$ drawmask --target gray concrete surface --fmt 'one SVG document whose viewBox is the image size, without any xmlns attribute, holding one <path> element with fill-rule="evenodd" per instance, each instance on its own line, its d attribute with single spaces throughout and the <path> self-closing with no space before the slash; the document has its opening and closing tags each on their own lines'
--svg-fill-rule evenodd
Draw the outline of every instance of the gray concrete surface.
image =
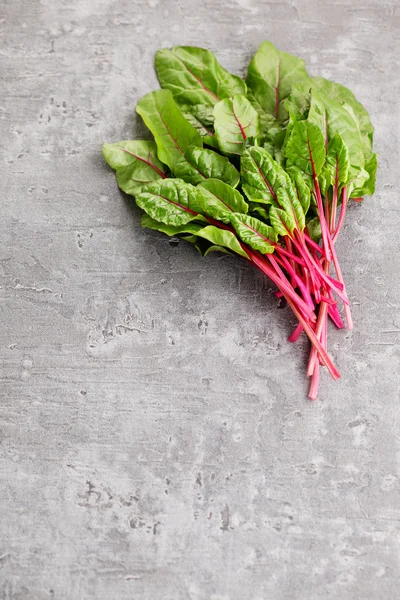
<svg viewBox="0 0 400 600">
<path fill-rule="evenodd" d="M 399 598 L 400 569 L 399 312 L 399 68 L 400 8 L 397 0 L 203 1 L 113 0 L 4 0 L 1 6 L 1 229 L 0 594 L 1 600 L 367 600 Z M 268 283 L 238 260 L 217 256 L 201 259 L 189 245 L 171 246 L 164 236 L 140 230 L 138 210 L 117 189 L 112 172 L 102 163 L 101 142 L 143 136 L 144 128 L 133 114 L 137 99 L 157 85 L 152 63 L 157 48 L 182 43 L 211 47 L 226 67 L 241 75 L 257 44 L 265 39 L 304 57 L 313 73 L 328 76 L 350 86 L 370 110 L 375 127 L 380 167 L 376 197 L 351 208 L 339 248 L 357 326 L 352 334 L 330 331 L 332 353 L 343 374 L 337 384 L 324 375 L 320 402 L 306 401 L 306 342 L 293 346 L 284 341 L 294 322 L 287 310 L 279 310 Z"/>
</svg>

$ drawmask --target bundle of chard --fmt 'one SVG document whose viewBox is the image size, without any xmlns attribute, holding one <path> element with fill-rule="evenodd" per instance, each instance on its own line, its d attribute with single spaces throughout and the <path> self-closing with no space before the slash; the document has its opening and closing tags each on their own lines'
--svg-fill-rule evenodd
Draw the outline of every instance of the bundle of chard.
<svg viewBox="0 0 400 600">
<path fill-rule="evenodd" d="M 323 78 L 308 76 L 303 60 L 278 50 L 268 41 L 261 44 L 250 63 L 245 81 L 222 68 L 210 51 L 194 47 L 177 47 L 160 50 L 156 56 L 155 65 L 161 89 L 147 94 L 137 103 L 137 110 L 154 137 L 154 141 L 123 141 L 102 146 L 104 158 L 116 172 L 118 185 L 126 193 L 135 196 L 137 205 L 144 210 L 142 226 L 185 239 L 205 255 L 213 251 L 237 254 L 265 274 L 278 288 L 276 295 L 285 299 L 299 322 L 289 339 L 293 343 L 304 331 L 312 344 L 306 373 L 311 379 L 309 398 L 317 399 L 321 364 L 325 365 L 335 380 L 340 376 L 327 351 L 328 319 L 339 329 L 345 326 L 340 310 L 341 306 L 348 329 L 352 328 L 350 305 L 335 247 L 335 243 L 343 224 L 349 199 L 359 200 L 374 192 L 377 160 L 372 150 L 373 130 L 367 111 L 346 87 Z"/>
</svg>

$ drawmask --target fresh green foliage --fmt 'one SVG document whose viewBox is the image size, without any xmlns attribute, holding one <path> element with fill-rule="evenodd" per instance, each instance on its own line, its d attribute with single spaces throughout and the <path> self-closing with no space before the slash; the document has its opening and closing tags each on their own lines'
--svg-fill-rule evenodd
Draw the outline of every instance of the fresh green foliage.
<svg viewBox="0 0 400 600">
<path fill-rule="evenodd" d="M 302 59 L 280 51 L 267 41 L 261 44 L 250 62 L 246 82 L 225 70 L 209 50 L 187 46 L 159 50 L 156 56 L 156 70 L 162 89 L 148 94 L 137 103 L 137 111 L 154 137 L 154 141 L 124 141 L 103 145 L 103 157 L 116 174 L 119 188 L 135 197 L 137 205 L 143 210 L 142 226 L 189 242 L 204 256 L 215 251 L 237 255 L 252 264 L 272 281 L 300 323 L 289 339 L 294 342 L 304 330 L 312 345 L 307 374 L 311 377 L 310 398 L 317 397 L 320 363 L 325 365 L 335 379 L 340 376 L 327 353 L 327 322 L 329 317 L 338 328 L 344 328 L 337 301 L 342 301 L 348 329 L 353 327 L 346 289 L 334 245 L 343 223 L 350 197 L 360 201 L 363 195 L 374 193 L 378 157 L 373 151 L 373 128 L 367 111 L 346 87 L 319 77 L 309 77 Z"/>
<path fill-rule="evenodd" d="M 174 101 L 172 94 L 169 90 L 159 90 L 145 95 L 138 103 L 136 109 L 155 138 L 158 150 L 158 158 L 164 163 L 173 171 L 177 163 L 182 160 L 184 153 L 189 146 L 193 146 L 202 147 L 202 140 L 200 135 L 196 129 L 186 120 Z"/>
<path fill-rule="evenodd" d="M 296 227 L 296 224 L 290 214 L 281 209 L 272 206 L 269 212 L 269 217 L 270 221 L 275 233 L 283 237 L 293 233 Z"/>
<path fill-rule="evenodd" d="M 227 158 L 209 149 L 199 148 L 195 146 L 189 146 L 181 157 L 175 164 L 173 170 L 175 176 L 182 179 L 187 182 L 196 185 L 210 178 L 215 178 L 227 183 L 235 188 L 239 182 L 239 174 L 236 168 L 231 164 Z"/>
<path fill-rule="evenodd" d="M 278 189 L 277 194 L 276 206 L 272 206 L 269 212 L 269 216 L 272 225 L 277 233 L 281 235 L 287 235 L 288 232 L 291 233 L 296 229 L 302 231 L 305 225 L 305 217 L 300 203 L 292 186 L 288 187 L 289 188 L 282 187 Z M 277 228 L 277 218 L 284 225 L 285 230 L 282 234 L 282 228 Z"/>
<path fill-rule="evenodd" d="M 268 212 L 268 207 L 266 206 L 261 205 L 256 202 L 250 202 L 249 205 L 249 212 L 251 216 L 255 216 L 260 219 L 267 223 L 269 220 Z"/>
<path fill-rule="evenodd" d="M 292 166 L 287 168 L 287 173 L 288 173 L 294 188 L 295 193 L 300 204 L 304 215 L 306 215 L 309 209 L 310 205 L 310 196 L 311 194 L 310 189 L 302 175 L 302 173 L 296 166 Z"/>
<path fill-rule="evenodd" d="M 214 123 L 215 133 L 219 147 L 224 154 L 233 155 L 238 155 L 242 154 L 247 139 L 257 136 L 259 132 L 258 121 L 258 114 L 244 95 L 237 95 L 232 98 L 225 99 L 214 106 Z"/>
<path fill-rule="evenodd" d="M 198 232 L 204 228 L 204 223 L 201 223 L 192 221 L 185 224 L 179 225 L 173 225 L 167 224 L 161 221 L 154 219 L 148 214 L 144 213 L 141 218 L 141 225 L 142 227 L 150 229 L 164 233 L 170 237 L 176 237 L 183 234 L 189 234 L 194 237 L 197 237 Z"/>
<path fill-rule="evenodd" d="M 344 87 L 321 78 L 317 78 L 299 83 L 293 88 L 292 93 L 285 103 L 290 115 L 284 147 L 288 154 L 288 146 L 295 123 L 306 120 L 319 128 L 323 137 L 326 150 L 330 141 L 335 135 L 339 135 L 348 149 L 349 166 L 348 177 L 349 187 L 354 188 L 353 195 L 359 195 L 359 192 L 366 193 L 374 190 L 376 171 L 374 167 L 376 159 L 372 152 L 372 145 L 373 129 L 366 111 L 355 99 L 352 93 Z M 341 92 L 343 92 L 342 100 L 338 101 Z"/>
<path fill-rule="evenodd" d="M 170 90 L 173 94 L 175 101 L 189 121 L 196 127 L 203 139 L 205 144 L 217 147 L 214 135 L 213 122 L 213 107 L 220 101 L 238 94 L 246 94 L 246 83 L 239 77 L 231 74 L 220 65 L 211 51 L 205 49 L 187 46 L 177 46 L 170 49 L 162 49 L 156 53 L 155 65 L 159 81 L 162 88 Z"/>
<path fill-rule="evenodd" d="M 318 126 L 308 121 L 299 121 L 294 124 L 286 149 L 287 167 L 295 166 L 308 178 L 318 177 L 320 174 L 325 163 L 325 159 L 326 155 L 324 138 Z"/>
<path fill-rule="evenodd" d="M 376 179 L 376 175 L 378 166 L 377 155 L 376 153 L 371 153 L 364 167 L 366 171 L 369 175 L 369 178 L 359 187 L 357 187 L 357 182 L 352 191 L 352 197 L 357 198 L 366 195 L 372 196 L 375 191 Z"/>
<path fill-rule="evenodd" d="M 157 158 L 157 147 L 154 141 L 142 141 L 123 141 L 112 144 L 103 144 L 102 152 L 105 159 L 109 166 L 117 171 L 117 179 L 119 187 L 128 194 L 135 195 L 141 192 L 144 186 L 152 182 L 166 177 L 166 166 Z"/>
<path fill-rule="evenodd" d="M 241 161 L 241 180 L 243 190 L 248 199 L 254 202 L 269 204 L 276 204 L 276 194 L 278 189 L 289 185 L 289 178 L 285 171 L 281 168 L 266 149 L 255 146 L 247 148 L 243 154 Z"/>
<path fill-rule="evenodd" d="M 214 122 L 213 107 L 208 105 L 181 105 L 181 109 L 184 116 L 199 133 L 201 135 L 203 143 L 214 148 L 218 149 L 218 143 L 215 136 L 214 127 Z"/>
<path fill-rule="evenodd" d="M 265 111 L 263 106 L 257 99 L 252 90 L 247 90 L 247 98 L 257 113 L 258 117 L 259 130 L 260 138 L 279 148 L 282 144 L 284 137 L 284 127 L 273 115 Z"/>
<path fill-rule="evenodd" d="M 191 221 L 197 219 L 202 210 L 199 201 L 199 192 L 197 188 L 179 179 L 166 179 L 161 181 L 150 184 L 136 198 L 137 205 L 145 211 L 150 217 L 163 223 L 166 225 L 177 226 L 185 225 Z"/>
<path fill-rule="evenodd" d="M 205 49 L 188 46 L 175 46 L 171 50 L 165 49 L 159 50 L 156 55 L 155 64 L 157 74 L 161 87 L 171 91 L 178 105 L 208 105 L 213 106 L 221 100 L 240 94 L 246 94 L 246 86 L 242 79 L 229 73 L 217 61 L 213 53 Z"/>
<path fill-rule="evenodd" d="M 232 213 L 237 212 L 247 214 L 248 210 L 248 206 L 240 192 L 223 182 L 217 179 L 210 179 L 200 184 L 201 194 L 201 200 L 199 201 L 204 211 L 211 217 L 219 220 L 223 223 L 227 224 L 231 223 L 230 218 Z"/>
<path fill-rule="evenodd" d="M 235 167 L 230 163 L 228 159 L 211 150 L 202 148 L 202 138 L 198 132 L 183 115 L 175 103 L 170 90 L 160 90 L 149 94 L 140 100 L 137 106 L 137 111 L 142 117 L 154 136 L 157 144 L 158 156 L 171 170 L 176 177 L 195 185 L 209 178 L 219 178 L 235 187 L 239 181 L 239 175 Z"/>
<path fill-rule="evenodd" d="M 238 235 L 242 241 L 255 250 L 257 250 L 263 254 L 271 253 L 275 250 L 273 244 L 276 239 L 276 235 L 272 227 L 265 224 L 261 221 L 251 216 L 238 213 L 234 213 L 231 217 L 231 222 Z"/>
<path fill-rule="evenodd" d="M 372 139 L 374 131 L 368 112 L 356 99 L 353 93 L 346 87 L 340 84 L 321 77 L 313 77 L 309 79 L 310 89 L 321 92 L 327 97 L 341 104 L 345 103 L 351 106 L 358 119 L 360 126 L 360 130 L 368 135 L 370 139 L 371 146 L 372 148 Z"/>
<path fill-rule="evenodd" d="M 268 114 L 273 116 L 277 121 L 284 122 L 288 119 L 288 114 L 284 105 L 284 101 L 289 95 L 294 84 L 308 77 L 304 61 L 288 53 L 279 51 L 269 42 L 265 41 L 259 47 L 252 59 L 249 66 L 246 82 L 259 106 Z"/>
<path fill-rule="evenodd" d="M 205 251 L 208 253 L 216 249 L 230 251 L 248 259 L 247 253 L 243 250 L 234 233 L 224 230 L 212 225 L 206 225 L 192 222 L 185 225 L 177 226 L 167 225 L 151 218 L 148 214 L 142 215 L 141 226 L 162 232 L 170 236 L 176 236 L 187 233 L 191 234 L 195 238 L 202 238 L 213 244 Z"/>
<path fill-rule="evenodd" d="M 242 185 L 244 193 L 253 202 L 258 202 L 272 205 L 269 216 L 275 216 L 282 214 L 274 210 L 283 211 L 288 215 L 283 218 L 290 219 L 290 233 L 295 228 L 302 230 L 305 225 L 305 216 L 302 205 L 302 201 L 306 205 L 309 194 L 305 190 L 305 182 L 298 183 L 301 200 L 298 195 L 296 188 L 287 172 L 280 166 L 264 148 L 254 146 L 247 149 L 243 156 L 241 166 Z"/>
<path fill-rule="evenodd" d="M 312 217 L 307 223 L 307 230 L 310 236 L 314 241 L 319 242 L 320 239 L 321 241 L 322 234 L 321 229 L 321 225 L 320 221 L 318 217 Z"/>
<path fill-rule="evenodd" d="M 349 164 L 349 154 L 348 149 L 339 134 L 335 134 L 329 142 L 326 158 L 326 164 L 325 168 L 328 174 L 329 180 L 329 185 L 334 186 L 336 182 L 339 188 L 348 182 Z"/>
</svg>

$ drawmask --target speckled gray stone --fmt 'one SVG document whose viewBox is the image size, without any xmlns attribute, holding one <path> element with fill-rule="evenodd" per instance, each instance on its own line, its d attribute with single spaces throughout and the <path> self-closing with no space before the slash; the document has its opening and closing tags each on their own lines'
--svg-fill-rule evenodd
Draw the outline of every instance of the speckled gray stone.
<svg viewBox="0 0 400 600">
<path fill-rule="evenodd" d="M 5 600 L 398 600 L 400 592 L 399 387 L 399 268 L 400 10 L 398 0 L 185 1 L 135 0 L 4 0 L 1 7 L 0 180 L 2 184 L 0 231 L 1 385 L 0 418 L 0 599 Z M 114 175 L 101 159 L 101 142 L 148 135 L 133 111 L 138 98 L 157 86 L 152 64 L 157 48 L 177 44 L 199 45 L 213 49 L 224 66 L 242 75 L 252 53 L 264 38 L 305 58 L 311 72 L 348 84 L 371 112 L 380 164 L 376 196 L 351 207 L 338 248 L 356 323 L 353 333 L 330 330 L 331 352 L 343 375 L 335 384 L 324 371 L 319 402 L 306 401 L 307 384 L 304 374 L 308 347 L 305 339 L 293 346 L 285 341 L 295 322 L 287 309 L 278 310 L 270 284 L 238 259 L 214 255 L 202 260 L 188 244 L 171 245 L 166 237 L 139 228 L 139 211 L 117 190 Z"/>
</svg>

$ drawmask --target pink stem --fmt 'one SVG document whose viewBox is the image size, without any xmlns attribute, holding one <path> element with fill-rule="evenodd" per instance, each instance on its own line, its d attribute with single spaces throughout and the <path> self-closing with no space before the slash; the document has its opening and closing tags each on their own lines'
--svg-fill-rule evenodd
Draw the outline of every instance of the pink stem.
<svg viewBox="0 0 400 600">
<path fill-rule="evenodd" d="M 323 249 L 310 237 L 308 233 L 304 230 L 304 236 L 308 244 L 317 252 L 322 255 L 323 253 Z"/>
<path fill-rule="evenodd" d="M 338 279 L 343 285 L 343 290 L 347 298 L 346 290 L 342 273 L 337 257 L 336 252 L 333 252 L 333 262 L 335 270 L 337 274 Z M 348 329 L 351 330 L 353 329 L 353 322 L 350 307 L 348 304 L 344 304 L 344 310 Z"/>
<path fill-rule="evenodd" d="M 343 224 L 346 212 L 347 198 L 347 186 L 344 186 L 342 192 L 342 201 L 341 210 L 337 226 L 335 231 L 332 237 L 332 241 L 335 243 Z"/>
<path fill-rule="evenodd" d="M 285 240 L 286 247 L 289 252 L 293 254 L 292 244 L 290 239 L 287 235 L 286 237 Z M 293 271 L 297 274 L 297 268 L 296 264 L 291 257 L 289 260 Z M 292 274 L 292 283 L 293 287 L 295 287 L 293 284 L 295 280 L 295 279 Z"/>
<path fill-rule="evenodd" d="M 326 317 L 328 305 L 325 303 L 321 303 L 320 310 L 316 326 L 315 333 L 316 337 L 320 340 L 324 323 Z M 316 362 L 318 362 L 317 357 L 317 353 L 312 351 L 311 352 L 310 357 L 307 369 L 307 376 L 311 376 L 313 374 Z"/>
<path fill-rule="evenodd" d="M 327 349 L 327 322 L 328 324 L 327 313 L 324 320 L 323 327 L 321 337 L 321 342 L 326 351 Z M 321 359 L 320 362 L 322 365 Z"/>
<path fill-rule="evenodd" d="M 320 189 L 317 177 L 314 172 L 314 180 L 315 194 L 319 216 L 321 227 L 322 236 L 323 242 L 323 248 L 326 258 L 329 262 L 331 259 L 330 252 L 330 248 L 328 244 L 328 234 L 329 232 L 324 212 L 324 208 Z"/>
<path fill-rule="evenodd" d="M 309 323 L 304 320 L 299 312 L 296 307 L 291 300 L 287 297 L 287 302 L 291 307 L 295 315 L 303 326 L 305 332 L 309 338 L 312 344 L 316 349 L 316 351 L 321 357 L 324 364 L 328 369 L 331 375 L 335 380 L 340 377 L 340 373 L 334 365 L 328 354 L 321 344 L 318 338 Z"/>
<path fill-rule="evenodd" d="M 339 311 L 336 304 L 335 306 L 329 306 L 328 308 L 328 312 L 329 316 L 337 328 L 342 329 L 344 328 L 344 324 L 339 312 Z"/>
<path fill-rule="evenodd" d="M 303 266 L 305 265 L 305 262 L 300 258 L 286 249 L 281 246 L 281 245 L 277 244 L 273 244 L 274 248 L 276 252 L 284 255 L 300 265 Z"/>
<path fill-rule="evenodd" d="M 329 305 L 329 306 L 336 305 L 336 301 L 328 296 L 321 294 L 321 302 L 324 302 Z"/>
<path fill-rule="evenodd" d="M 319 286 L 315 284 L 315 273 L 338 295 L 345 304 L 349 304 L 349 301 L 346 295 L 342 292 L 343 284 L 342 282 L 337 282 L 328 276 L 323 270 L 319 261 L 315 262 L 313 259 L 306 246 L 305 243 L 301 244 L 294 237 L 293 239 L 294 243 L 300 252 L 302 252 L 305 259 L 309 268 L 311 277 L 314 275 L 314 281 L 313 290 L 318 289 Z M 328 240 L 331 238 L 328 230 L 326 234 Z M 301 240 L 301 234 L 296 231 L 296 232 Z"/>
<path fill-rule="evenodd" d="M 347 205 L 346 195 L 347 189 L 346 186 L 343 188 L 342 199 L 342 206 L 337 228 L 330 241 L 333 250 L 332 254 L 334 267 L 337 275 L 338 280 L 343 284 L 343 290 L 346 294 L 346 290 L 343 276 L 337 256 L 336 250 L 334 249 L 334 245 L 343 223 L 346 211 L 346 203 Z M 344 309 L 347 326 L 349 330 L 353 330 L 353 322 L 351 312 L 349 305 L 344 304 Z M 331 228 L 332 233 L 334 229 L 335 213 L 332 211 L 330 224 Z M 335 211 L 336 213 L 336 206 Z"/>
<path fill-rule="evenodd" d="M 337 207 L 338 191 L 338 187 L 337 180 L 336 180 L 333 191 L 332 203 L 331 208 L 330 221 L 329 225 L 331 234 L 333 234 L 335 227 L 336 217 Z"/>
<path fill-rule="evenodd" d="M 294 270 L 292 266 L 284 257 L 280 258 L 279 259 L 277 255 L 275 259 L 281 266 L 286 269 L 293 280 L 298 286 L 300 290 L 305 301 L 312 310 L 314 310 L 314 304 L 308 289 L 302 280 L 297 274 Z"/>
<path fill-rule="evenodd" d="M 286 278 L 278 266 L 278 272 L 267 263 L 265 258 L 243 244 L 243 247 L 253 263 L 269 277 L 277 286 L 286 298 L 286 299 L 290 298 L 293 305 L 293 302 L 308 321 L 316 322 L 316 318 L 315 314 L 299 295 L 295 292 Z M 270 262 L 271 262 L 272 255 L 267 255 Z"/>
<path fill-rule="evenodd" d="M 264 259 L 255 252 L 247 247 L 243 245 L 246 251 L 254 265 L 265 274 L 280 288 L 293 312 L 302 325 L 304 330 L 313 346 L 321 357 L 324 364 L 328 369 L 331 375 L 334 379 L 338 379 L 340 375 L 337 369 L 312 328 L 308 319 L 305 318 L 298 305 L 301 299 L 294 293 L 296 298 L 294 301 L 291 293 L 287 295 L 283 287 L 291 289 L 289 285 L 278 277 L 272 268 L 267 264 Z M 314 312 L 313 314 L 314 320 L 315 318 Z M 305 305 L 308 310 L 310 309 Z M 327 306 L 325 303 L 323 306 Z"/>
<path fill-rule="evenodd" d="M 301 323 L 299 323 L 291 335 L 289 336 L 288 341 L 292 342 L 293 343 L 297 341 L 303 331 L 303 327 Z"/>
<path fill-rule="evenodd" d="M 302 244 L 301 235 L 297 230 L 295 230 L 293 240 L 292 240 L 299 253 L 303 257 L 307 270 L 308 268 L 309 275 L 311 282 L 311 288 L 314 293 L 319 290 L 320 285 L 316 278 L 315 270 L 313 266 L 313 262 L 307 248 Z"/>
<path fill-rule="evenodd" d="M 320 373 L 319 365 L 318 361 L 313 372 L 308 397 L 312 400 L 316 400 L 318 396 Z"/>
</svg>

